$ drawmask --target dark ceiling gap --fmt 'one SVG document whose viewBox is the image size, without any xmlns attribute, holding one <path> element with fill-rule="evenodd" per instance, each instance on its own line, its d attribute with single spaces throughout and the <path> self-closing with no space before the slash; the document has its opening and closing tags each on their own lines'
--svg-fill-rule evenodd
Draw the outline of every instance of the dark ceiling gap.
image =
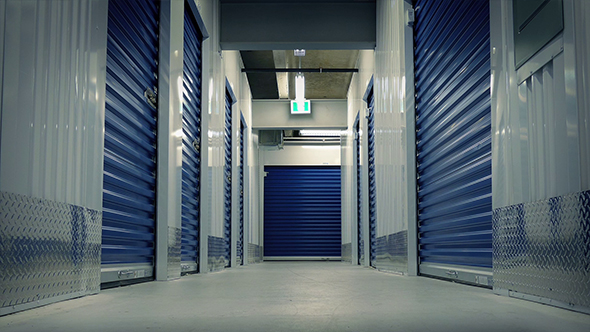
<svg viewBox="0 0 590 332">
<path fill-rule="evenodd" d="M 247 75 L 253 99 L 279 99 L 279 89 L 277 77 L 281 73 L 288 73 L 287 81 L 283 80 L 283 92 L 287 88 L 289 100 L 294 98 L 294 77 L 297 72 L 304 72 L 306 81 L 306 91 L 305 98 L 310 99 L 346 99 L 346 97 L 353 73 L 358 72 L 357 63 L 359 50 L 307 50 L 306 56 L 301 59 L 303 69 L 299 69 L 299 59 L 293 55 L 293 50 L 283 50 L 281 51 L 240 51 L 244 66 L 242 70 Z M 273 52 L 286 52 L 280 55 L 285 62 L 276 67 Z M 283 93 L 283 100 L 287 94 Z"/>
</svg>

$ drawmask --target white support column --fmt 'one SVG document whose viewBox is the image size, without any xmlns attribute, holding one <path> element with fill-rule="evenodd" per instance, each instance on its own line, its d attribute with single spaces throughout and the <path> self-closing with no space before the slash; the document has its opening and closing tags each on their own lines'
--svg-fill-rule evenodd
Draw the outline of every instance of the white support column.
<svg viewBox="0 0 590 332">
<path fill-rule="evenodd" d="M 407 163 L 406 172 L 407 214 L 408 230 L 407 235 L 408 275 L 413 276 L 418 276 L 418 236 L 417 213 L 417 197 L 416 152 L 415 110 L 415 95 L 414 91 L 415 84 L 414 80 L 413 27 L 406 25 L 404 29 L 404 48 L 405 54 L 404 58 L 405 66 L 405 102 L 404 102 L 406 114 L 406 157 Z M 412 9 L 412 5 L 406 2 L 404 4 L 404 13 Z"/>
<path fill-rule="evenodd" d="M 363 136 L 361 140 L 361 157 L 362 173 L 361 178 L 362 184 L 362 217 L 361 226 L 363 229 L 363 238 L 364 246 L 363 250 L 364 254 L 364 261 L 362 265 L 367 267 L 371 266 L 371 251 L 370 240 L 371 242 L 369 219 L 369 183 L 368 179 L 369 175 L 368 158 L 368 118 L 367 120 L 368 111 L 367 104 L 361 100 L 360 122 L 360 126 Z"/>
<path fill-rule="evenodd" d="M 249 133 L 250 129 L 246 122 L 246 128 L 244 128 L 244 140 L 243 149 L 244 147 L 243 155 L 244 153 L 243 162 L 243 178 L 244 178 L 242 191 L 243 193 L 243 219 L 244 217 L 243 234 L 242 242 L 243 244 L 243 264 L 248 266 L 248 260 L 249 256 L 248 251 L 249 245 L 250 221 L 250 203 L 251 201 L 249 195 L 245 195 L 249 190 L 246 189 L 250 187 L 250 174 L 248 164 L 249 157 L 248 150 L 250 139 Z"/>
<path fill-rule="evenodd" d="M 231 135 L 232 148 L 231 183 L 231 244 L 230 267 L 237 267 L 237 242 L 239 235 L 239 155 L 240 146 L 239 142 L 240 118 L 239 102 L 237 102 L 231 106 L 231 124 L 232 128 Z M 233 83 L 237 85 L 231 86 L 239 101 L 239 92 L 240 92 L 238 83 Z"/>
<path fill-rule="evenodd" d="M 180 263 L 181 225 L 182 151 L 182 125 L 183 53 L 184 1 L 161 0 L 160 5 L 160 29 L 158 90 L 158 161 L 157 188 L 156 273 L 156 280 L 162 281 L 179 278 L 181 270 Z"/>
</svg>

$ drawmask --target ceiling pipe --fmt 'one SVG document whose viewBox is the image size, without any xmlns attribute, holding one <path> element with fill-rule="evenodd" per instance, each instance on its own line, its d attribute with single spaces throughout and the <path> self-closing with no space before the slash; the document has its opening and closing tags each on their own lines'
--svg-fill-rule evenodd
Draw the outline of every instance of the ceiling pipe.
<svg viewBox="0 0 590 332">
<path fill-rule="evenodd" d="M 282 72 L 293 73 L 300 73 L 298 72 L 305 73 L 311 72 L 326 73 L 354 73 L 359 71 L 355 68 L 243 68 L 241 71 L 245 73 L 278 73 Z"/>
</svg>

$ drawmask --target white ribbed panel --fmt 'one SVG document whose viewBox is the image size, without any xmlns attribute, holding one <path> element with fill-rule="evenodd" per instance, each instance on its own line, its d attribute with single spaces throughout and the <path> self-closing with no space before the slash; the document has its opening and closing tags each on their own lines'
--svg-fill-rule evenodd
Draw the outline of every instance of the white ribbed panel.
<svg viewBox="0 0 590 332">
<path fill-rule="evenodd" d="M 375 59 L 373 50 L 360 50 L 357 65 L 359 72 L 353 74 L 347 95 L 348 118 L 347 123 L 348 128 L 345 133 L 346 139 L 341 143 L 342 149 L 341 161 L 343 173 L 342 176 L 342 186 L 343 196 L 342 207 L 343 225 L 342 231 L 345 235 L 345 228 L 350 230 L 350 241 L 344 242 L 349 239 L 343 237 L 343 244 L 348 243 L 352 243 L 352 263 L 357 265 L 358 259 L 358 223 L 364 223 L 368 230 L 368 209 L 364 208 L 364 217 L 359 222 L 357 208 L 357 173 L 354 144 L 354 132 L 353 128 L 357 114 L 359 114 L 360 127 L 361 155 L 361 165 L 366 165 L 367 156 L 366 149 L 366 104 L 362 99 L 370 80 L 374 73 L 374 63 Z M 366 187 L 367 183 L 367 169 L 365 166 L 363 176 L 365 183 L 363 191 L 365 202 L 364 206 L 368 206 L 367 195 L 368 191 Z M 365 248 L 365 253 L 369 250 Z M 367 230 L 364 234 L 368 234 Z"/>
<path fill-rule="evenodd" d="M 9 28 L 5 30 L 3 68 L 1 145 L 0 190 L 102 210 L 102 189 L 106 48 L 107 2 L 100 0 L 73 0 L 69 1 L 49 0 L 3 1 L 0 10 L 2 25 Z"/>
<path fill-rule="evenodd" d="M 2 94 L 3 88 L 3 79 L 4 65 L 5 31 L 5 24 L 0 24 L 0 147 L 1 145 L 1 132 L 2 112 L 3 106 L 2 108 L 3 92 Z M 0 0 L 0 19 L 1 17 L 4 23 L 5 18 L 6 0 Z M 0 166 L 1 164 L 1 158 L 0 160 Z M 1 187 L 1 180 L 0 185 Z M 1 170 L 1 165 L 0 168 Z"/>
<path fill-rule="evenodd" d="M 512 4 L 504 2 L 493 4 L 491 8 L 492 88 L 492 133 L 493 207 L 497 208 L 514 204 L 531 202 L 589 189 L 589 176 L 590 172 L 588 124 L 589 105 L 588 100 L 588 48 L 586 39 L 579 40 L 588 32 L 588 4 L 584 1 L 565 1 L 564 2 L 564 32 L 556 38 L 563 44 L 563 51 L 552 58 L 547 58 L 543 66 L 519 84 L 514 64 L 513 51 L 512 19 Z M 577 24 L 573 24 L 574 2 L 579 11 Z M 578 44 L 574 44 L 574 34 L 578 40 Z M 539 62 L 539 57 L 529 60 Z"/>
<path fill-rule="evenodd" d="M 248 156 L 249 180 L 249 184 L 245 189 L 246 196 L 248 197 L 249 221 L 248 225 L 249 229 L 248 243 L 259 245 L 261 245 L 262 231 L 262 217 L 260 211 L 261 210 L 262 196 L 260 184 L 262 180 L 260 174 L 261 176 L 262 169 L 259 162 L 260 154 L 258 148 L 258 134 L 251 131 L 251 128 L 248 129 L 250 136 L 248 139 Z"/>
<path fill-rule="evenodd" d="M 247 103 L 243 98 L 244 89 L 242 89 L 243 79 L 247 80 L 245 74 L 241 73 L 242 64 L 239 51 L 223 51 L 222 56 L 224 67 L 224 73 L 229 82 L 236 97 L 237 101 L 232 110 L 232 176 L 232 227 L 231 246 L 232 250 L 231 257 L 236 257 L 237 239 L 239 235 L 239 178 L 240 146 L 239 138 L 240 136 L 240 124 L 241 112 L 242 106 Z M 231 266 L 235 265 L 235 259 L 232 259 Z"/>
<path fill-rule="evenodd" d="M 341 217 L 342 221 L 341 232 L 341 244 L 349 244 L 352 240 L 352 227 L 353 221 L 352 219 L 356 212 L 356 205 L 354 199 L 355 190 L 351 180 L 355 179 L 353 170 L 353 160 L 354 134 L 352 130 L 343 131 L 341 138 L 340 156 L 341 164 L 341 204 Z M 350 260 L 351 256 L 346 258 Z M 349 101 L 349 109 L 350 107 L 350 99 Z"/>
<path fill-rule="evenodd" d="M 210 235 L 219 237 L 223 237 L 223 206 L 224 202 L 223 189 L 223 118 L 225 98 L 225 79 L 219 45 L 219 0 L 188 0 L 194 1 L 210 37 L 202 42 L 202 99 L 201 103 L 202 111 L 202 134 L 201 175 L 201 220 L 200 257 L 201 271 L 208 271 L 208 244 Z"/>
<path fill-rule="evenodd" d="M 203 169 L 202 190 L 202 200 L 203 204 L 202 225 L 206 227 L 208 232 L 204 233 L 205 238 L 202 242 L 205 247 L 207 246 L 207 235 L 223 237 L 224 203 L 223 190 L 224 186 L 223 165 L 224 151 L 223 134 L 224 126 L 225 78 L 219 44 L 219 1 L 195 1 L 209 33 L 209 38 L 204 41 L 202 54 L 203 66 L 202 118 L 203 132 L 209 137 L 206 141 L 207 153 L 205 154 L 207 162 L 207 169 Z"/>
<path fill-rule="evenodd" d="M 574 3 L 576 62 L 577 88 L 579 120 L 580 142 L 581 171 L 582 189 L 586 190 L 590 189 L 590 59 L 590 1 L 580 0 Z"/>
<path fill-rule="evenodd" d="M 377 2 L 377 45 L 375 53 L 375 74 L 374 78 L 376 143 L 375 152 L 377 195 L 377 237 L 393 234 L 408 229 L 408 206 L 406 170 L 407 166 L 406 154 L 407 150 L 406 135 L 406 88 L 404 48 L 404 0 L 385 0 Z"/>
</svg>

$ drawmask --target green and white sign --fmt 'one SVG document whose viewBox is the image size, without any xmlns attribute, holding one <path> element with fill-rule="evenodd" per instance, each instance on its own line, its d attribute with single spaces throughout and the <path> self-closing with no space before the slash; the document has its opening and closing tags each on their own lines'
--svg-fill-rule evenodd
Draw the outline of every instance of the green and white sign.
<svg viewBox="0 0 590 332">
<path fill-rule="evenodd" d="M 311 113 L 311 109 L 310 100 L 292 100 L 291 103 L 291 114 L 309 114 Z"/>
</svg>

